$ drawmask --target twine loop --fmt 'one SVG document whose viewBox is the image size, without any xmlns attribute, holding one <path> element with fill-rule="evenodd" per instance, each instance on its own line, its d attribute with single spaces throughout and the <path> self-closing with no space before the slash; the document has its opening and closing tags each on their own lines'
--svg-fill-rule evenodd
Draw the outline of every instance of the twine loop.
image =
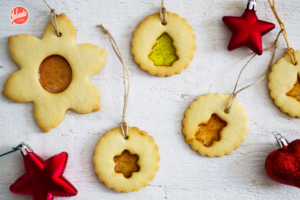
<svg viewBox="0 0 300 200">
<path fill-rule="evenodd" d="M 50 17 L 52 24 L 53 27 L 57 36 L 60 37 L 61 35 L 61 33 L 59 33 L 57 21 L 57 16 L 58 16 L 55 11 L 56 10 L 52 8 L 46 1 L 47 0 L 44 0 L 44 1 L 50 10 Z"/>
<path fill-rule="evenodd" d="M 128 126 L 126 122 L 121 122 L 121 129 L 124 139 L 127 139 L 128 137 Z"/>
<path fill-rule="evenodd" d="M 290 56 L 292 60 L 292 62 L 295 66 L 297 63 L 297 58 L 294 50 L 291 46 L 290 48 L 285 51 L 290 55 Z"/>
<path fill-rule="evenodd" d="M 276 9 L 275 0 L 273 0 L 271 3 L 271 0 L 268 0 L 270 6 L 274 15 L 278 22 L 281 28 L 281 30 L 284 36 L 287 46 L 287 52 L 290 56 L 292 60 L 293 65 L 296 65 L 297 63 L 297 59 L 296 54 L 293 48 L 291 47 L 290 46 L 287 33 L 285 26 L 285 25 L 279 16 Z"/>
<path fill-rule="evenodd" d="M 160 11 L 160 13 L 161 23 L 164 25 L 168 24 L 167 23 L 167 12 L 165 7 L 164 6 L 164 0 L 162 0 Z"/>
<path fill-rule="evenodd" d="M 271 67 L 276 53 L 276 49 L 279 47 L 279 43 L 278 41 L 280 34 L 284 32 L 285 30 L 286 29 L 281 29 L 277 36 L 275 41 L 274 42 L 274 46 L 270 48 L 264 50 L 264 52 L 266 51 L 273 50 L 273 53 L 267 70 L 265 74 L 258 80 L 256 82 L 249 85 L 245 87 L 240 89 L 241 90 L 236 91 L 239 80 L 241 75 L 244 70 L 248 65 L 254 58 L 257 54 L 254 54 L 250 59 L 244 66 L 240 72 L 237 80 L 233 91 L 230 96 L 231 96 L 229 101 L 224 111 L 227 115 L 230 111 L 236 98 L 238 93 L 252 86 L 257 84 L 263 80 L 268 74 Z"/>
<path fill-rule="evenodd" d="M 13 147 L 12 150 L 0 155 L 0 157 L 4 156 L 19 150 L 22 148 L 23 144 L 18 145 L 17 147 Z"/>
<path fill-rule="evenodd" d="M 224 111 L 226 114 L 229 113 L 230 110 L 236 98 L 236 94 L 234 93 L 233 92 L 230 96 L 230 99 Z"/>
<path fill-rule="evenodd" d="M 275 41 L 274 43 L 274 47 L 277 48 L 281 45 L 280 44 L 279 41 Z"/>
<path fill-rule="evenodd" d="M 124 96 L 124 100 L 123 115 L 122 119 L 121 128 L 123 136 L 125 139 L 128 138 L 128 126 L 126 120 L 126 113 L 128 101 L 129 91 L 130 85 L 129 74 L 127 69 L 125 65 L 120 51 L 117 45 L 115 40 L 108 29 L 105 29 L 103 25 L 96 25 L 101 29 L 108 35 L 109 39 L 114 51 L 121 62 L 123 66 L 123 80 L 125 93 Z"/>
</svg>

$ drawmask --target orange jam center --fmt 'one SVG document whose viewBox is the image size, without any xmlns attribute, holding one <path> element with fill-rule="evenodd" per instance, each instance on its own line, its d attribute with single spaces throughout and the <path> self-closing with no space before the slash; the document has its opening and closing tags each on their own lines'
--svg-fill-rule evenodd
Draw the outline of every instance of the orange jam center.
<svg viewBox="0 0 300 200">
<path fill-rule="evenodd" d="M 299 102 L 300 100 L 300 86 L 299 75 L 297 75 L 297 80 L 295 84 L 293 89 L 286 94 L 288 96 L 289 96 L 296 98 Z"/>
<path fill-rule="evenodd" d="M 132 173 L 133 172 L 137 172 L 141 169 L 140 168 L 137 164 L 138 159 L 139 159 L 138 155 L 131 155 L 129 151 L 128 150 L 124 150 L 120 156 L 115 156 L 113 159 L 116 164 L 115 169 L 114 169 L 116 173 L 123 173 L 124 177 L 129 178 L 131 177 Z"/>
<path fill-rule="evenodd" d="M 204 124 L 199 124 L 198 128 L 199 130 L 196 135 L 195 137 L 197 140 L 202 141 L 204 145 L 208 147 L 209 146 L 212 144 L 213 140 L 218 141 L 220 140 L 220 132 L 227 124 L 226 122 L 221 119 L 215 114 L 213 114 L 208 122 Z"/>
<path fill-rule="evenodd" d="M 58 93 L 62 92 L 67 89 L 71 82 L 72 78 L 72 71 L 70 66 L 67 60 L 61 56 L 57 55 L 51 55 L 43 60 L 39 68 L 39 79 L 40 83 L 45 90 L 51 93 L 57 94 Z"/>
</svg>

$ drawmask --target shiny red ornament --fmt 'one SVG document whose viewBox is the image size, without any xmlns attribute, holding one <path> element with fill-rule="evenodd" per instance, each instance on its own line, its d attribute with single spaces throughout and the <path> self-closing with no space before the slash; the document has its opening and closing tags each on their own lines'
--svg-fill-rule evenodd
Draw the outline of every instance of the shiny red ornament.
<svg viewBox="0 0 300 200">
<path fill-rule="evenodd" d="M 262 46 L 262 36 L 266 34 L 275 28 L 275 24 L 259 20 L 254 9 L 252 10 L 246 9 L 244 13 L 241 17 L 235 17 L 227 16 L 223 17 L 223 21 L 226 25 L 232 32 L 232 36 L 228 46 L 228 50 L 231 51 L 240 47 L 246 46 L 258 55 L 262 55 L 263 51 Z"/>
<path fill-rule="evenodd" d="M 277 139 L 277 145 L 279 149 L 269 154 L 267 158 L 265 163 L 265 167 L 266 171 L 270 178 L 277 182 L 288 185 L 300 188 L 300 141 L 299 139 L 289 143 L 280 135 Z"/>
<path fill-rule="evenodd" d="M 48 159 L 49 160 L 44 160 L 32 151 L 29 147 L 25 145 L 21 150 L 23 157 L 26 173 L 10 186 L 10 191 L 17 194 L 26 195 L 32 195 L 33 200 L 51 200 L 55 197 L 67 197 L 74 196 L 78 193 L 76 189 L 66 178 L 62 177 L 67 163 L 68 155 L 66 152 L 63 152 Z"/>
</svg>

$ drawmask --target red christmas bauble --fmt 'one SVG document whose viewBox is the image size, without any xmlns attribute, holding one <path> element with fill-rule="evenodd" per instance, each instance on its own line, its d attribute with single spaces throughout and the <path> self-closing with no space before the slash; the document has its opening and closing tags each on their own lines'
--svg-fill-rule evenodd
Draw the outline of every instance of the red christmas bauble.
<svg viewBox="0 0 300 200">
<path fill-rule="evenodd" d="M 259 55 L 263 53 L 261 37 L 269 32 L 275 28 L 274 24 L 268 22 L 262 21 L 257 18 L 256 11 L 246 9 L 243 15 L 240 17 L 225 16 L 222 20 L 226 25 L 232 32 L 232 36 L 228 46 L 228 50 L 231 51 L 240 47 L 245 46 L 249 48 L 255 53 Z"/>
<path fill-rule="evenodd" d="M 78 193 L 76 189 L 63 175 L 66 165 L 68 157 L 68 153 L 63 152 L 48 159 L 44 160 L 32 151 L 29 146 L 24 145 L 21 149 L 23 156 L 24 164 L 26 172 L 23 176 L 16 180 L 16 182 L 10 186 L 10 191 L 17 194 L 26 195 L 32 195 L 33 200 L 51 200 L 55 197 L 67 197 L 74 196 Z"/>
<path fill-rule="evenodd" d="M 267 158 L 265 163 L 265 167 L 266 171 L 270 178 L 277 182 L 288 185 L 300 188 L 300 141 L 299 139 L 294 141 L 289 144 L 284 145 L 279 149 L 269 154 Z"/>
</svg>

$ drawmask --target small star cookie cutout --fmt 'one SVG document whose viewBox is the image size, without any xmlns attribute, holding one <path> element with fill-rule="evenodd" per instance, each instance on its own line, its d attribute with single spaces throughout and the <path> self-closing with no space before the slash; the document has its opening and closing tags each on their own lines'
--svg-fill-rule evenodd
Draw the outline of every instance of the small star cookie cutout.
<svg viewBox="0 0 300 200">
<path fill-rule="evenodd" d="M 198 140 L 202 141 L 205 146 L 210 146 L 214 140 L 217 141 L 221 140 L 220 139 L 220 132 L 227 124 L 226 122 L 221 119 L 215 114 L 213 114 L 207 124 L 200 124 L 198 128 L 199 130 L 195 137 Z"/>
<path fill-rule="evenodd" d="M 31 35 L 20 34 L 15 37 L 9 37 L 9 50 L 12 58 L 22 69 L 14 73 L 7 79 L 3 93 L 3 95 L 14 101 L 22 103 L 27 102 L 34 102 L 35 107 L 34 114 L 38 125 L 42 128 L 44 132 L 48 132 L 62 121 L 67 110 L 72 109 L 79 113 L 88 113 L 100 110 L 100 97 L 96 88 L 88 78 L 99 72 L 104 64 L 107 55 L 107 51 L 101 49 L 97 46 L 89 44 L 75 44 L 75 39 L 76 31 L 71 21 L 63 13 L 57 17 L 57 23 L 61 37 L 57 36 L 51 23 L 48 24 L 44 32 L 43 38 L 39 39 Z"/>
<path fill-rule="evenodd" d="M 139 158 L 136 154 L 132 156 L 128 150 L 126 150 L 119 156 L 115 156 L 114 159 L 115 164 L 116 162 L 115 172 L 119 173 L 123 173 L 124 177 L 129 178 L 130 178 L 133 172 L 138 172 L 140 168 L 137 163 L 137 162 Z"/>
</svg>

